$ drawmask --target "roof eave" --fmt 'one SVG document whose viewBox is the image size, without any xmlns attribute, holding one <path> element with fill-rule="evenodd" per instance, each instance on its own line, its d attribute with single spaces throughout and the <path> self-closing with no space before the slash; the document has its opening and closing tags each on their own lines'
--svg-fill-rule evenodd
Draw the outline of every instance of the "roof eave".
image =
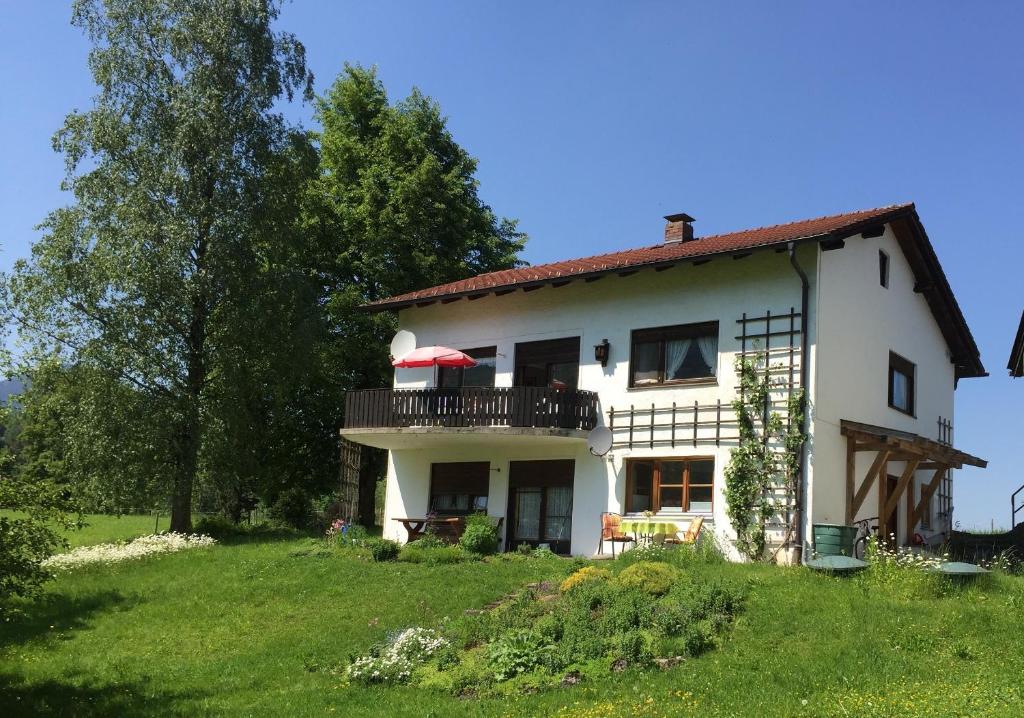
<svg viewBox="0 0 1024 718">
<path fill-rule="evenodd" d="M 837 238 L 832 232 L 816 235 L 732 250 L 709 252 L 653 262 L 626 265 L 523 282 L 518 282 L 478 289 L 440 294 L 436 296 L 390 301 L 385 300 L 361 305 L 360 309 L 372 313 L 395 311 L 415 306 L 426 306 L 437 303 L 449 303 L 465 298 L 475 299 L 494 294 L 500 295 L 520 290 L 529 291 L 546 286 L 561 286 L 579 280 L 588 280 L 617 274 L 627 276 L 649 269 L 666 269 L 683 264 L 702 264 L 714 258 L 749 254 L 770 249 L 782 252 L 789 243 L 802 244 Z"/>
<path fill-rule="evenodd" d="M 1021 318 L 1011 350 L 1010 357 L 1008 361 L 1007 368 L 1012 377 L 1019 377 L 1024 376 L 1024 311 Z"/>
<path fill-rule="evenodd" d="M 955 368 L 955 379 L 984 377 L 989 375 L 981 361 L 980 352 L 931 243 L 915 209 L 911 206 L 905 216 L 906 226 L 897 221 L 892 224 L 896 238 L 914 273 L 916 283 L 915 292 L 922 294 L 932 311 L 950 350 Z"/>
</svg>

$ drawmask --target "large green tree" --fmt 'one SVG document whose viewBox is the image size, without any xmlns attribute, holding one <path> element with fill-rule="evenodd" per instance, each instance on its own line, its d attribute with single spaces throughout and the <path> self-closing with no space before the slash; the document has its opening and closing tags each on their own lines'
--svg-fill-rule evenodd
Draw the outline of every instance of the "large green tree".
<svg viewBox="0 0 1024 718">
<path fill-rule="evenodd" d="M 206 455 L 216 464 L 228 446 L 253 445 L 237 436 L 265 439 L 268 413 L 287 410 L 288 401 L 276 398 L 286 381 L 268 386 L 261 381 L 289 363 L 276 353 L 282 346 L 294 354 L 293 325 L 316 320 L 294 303 L 302 296 L 314 302 L 318 292 L 308 290 L 308 272 L 296 267 L 295 200 L 312 158 L 303 138 L 273 108 L 280 99 L 312 95 L 303 47 L 292 35 L 272 30 L 279 4 L 271 0 L 76 0 L 72 23 L 84 30 L 93 44 L 88 63 L 99 90 L 90 109 L 69 114 L 53 143 L 65 155 L 71 204 L 53 212 L 43 223 L 44 236 L 33 246 L 31 260 L 19 262 L 8 284 L 15 320 L 30 348 L 27 359 L 74 367 L 89 411 L 69 412 L 62 418 L 78 424 L 70 436 L 87 434 L 83 423 L 104 409 L 108 440 L 117 441 L 118 432 L 149 453 L 145 465 L 163 467 L 156 475 L 171 503 L 171 529 L 190 529 L 193 489 Z M 241 392 L 240 381 L 255 382 Z M 226 427 L 237 433 L 225 440 Z"/>
<path fill-rule="evenodd" d="M 330 331 L 325 350 L 324 366 L 343 390 L 390 385 L 387 345 L 396 328 L 393 315 L 371 315 L 357 308 L 369 301 L 482 273 L 516 266 L 526 238 L 514 220 L 499 218 L 478 195 L 477 162 L 452 138 L 438 104 L 415 89 L 406 99 L 392 104 L 374 70 L 348 65 L 317 104 L 321 169 L 307 196 L 306 237 L 318 247 L 319 270 Z M 380 454 L 365 467 L 360 483 L 360 514 L 362 522 L 372 522 L 373 482 L 380 469 Z"/>
</svg>

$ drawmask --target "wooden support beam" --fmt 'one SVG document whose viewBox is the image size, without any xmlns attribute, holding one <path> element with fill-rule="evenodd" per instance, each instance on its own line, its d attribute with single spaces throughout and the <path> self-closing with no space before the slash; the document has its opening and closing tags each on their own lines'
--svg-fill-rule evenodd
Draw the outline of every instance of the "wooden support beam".
<svg viewBox="0 0 1024 718">
<path fill-rule="evenodd" d="M 897 483 L 892 495 L 887 497 L 879 519 L 881 525 L 885 525 L 891 515 L 896 508 L 902 495 L 911 481 L 920 461 L 912 459 L 906 462 L 904 470 Z"/>
<path fill-rule="evenodd" d="M 848 525 L 852 524 L 854 516 L 852 511 L 855 493 L 855 462 L 857 449 L 855 439 L 847 436 L 846 475 L 846 518 L 845 523 Z"/>
<path fill-rule="evenodd" d="M 941 466 L 936 468 L 930 482 L 924 486 L 921 498 L 918 502 L 911 518 L 911 528 L 917 525 L 923 516 L 925 510 L 940 485 L 945 473 L 950 468 L 945 466 Z"/>
<path fill-rule="evenodd" d="M 888 458 L 889 451 L 882 450 L 878 453 L 867 473 L 853 500 L 850 510 L 850 516 L 855 517 L 859 511 L 870 490 L 873 479 L 876 477 Z"/>
<path fill-rule="evenodd" d="M 877 509 L 879 532 L 879 538 L 884 542 L 888 542 L 889 538 L 887 530 L 886 522 L 884 518 L 884 509 L 888 493 L 888 461 L 885 461 L 882 467 L 878 474 L 877 503 Z"/>
</svg>

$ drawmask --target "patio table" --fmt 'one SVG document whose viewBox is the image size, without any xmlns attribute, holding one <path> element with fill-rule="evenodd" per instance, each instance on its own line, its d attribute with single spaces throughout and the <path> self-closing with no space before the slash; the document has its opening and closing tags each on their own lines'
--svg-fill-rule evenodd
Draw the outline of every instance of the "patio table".
<svg viewBox="0 0 1024 718">
<path fill-rule="evenodd" d="M 428 526 L 432 527 L 440 533 L 448 533 L 455 532 L 459 524 L 464 520 L 453 516 L 452 518 L 394 518 L 393 520 L 401 523 L 406 529 L 408 536 L 408 541 L 411 542 L 421 538 L 426 532 Z"/>
<path fill-rule="evenodd" d="M 676 535 L 681 529 L 673 522 L 660 520 L 644 519 L 629 519 L 625 518 L 621 520 L 620 529 L 625 533 L 633 533 L 638 539 L 644 537 L 653 537 L 659 535 Z"/>
</svg>

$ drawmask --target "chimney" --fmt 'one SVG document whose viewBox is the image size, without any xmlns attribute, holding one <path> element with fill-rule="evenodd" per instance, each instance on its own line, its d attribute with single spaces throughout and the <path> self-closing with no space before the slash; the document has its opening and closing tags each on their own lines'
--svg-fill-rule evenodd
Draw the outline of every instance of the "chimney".
<svg viewBox="0 0 1024 718">
<path fill-rule="evenodd" d="M 664 238 L 664 243 L 688 242 L 694 239 L 692 223 L 695 219 L 684 212 L 665 216 L 667 222 L 665 227 Z"/>
</svg>

